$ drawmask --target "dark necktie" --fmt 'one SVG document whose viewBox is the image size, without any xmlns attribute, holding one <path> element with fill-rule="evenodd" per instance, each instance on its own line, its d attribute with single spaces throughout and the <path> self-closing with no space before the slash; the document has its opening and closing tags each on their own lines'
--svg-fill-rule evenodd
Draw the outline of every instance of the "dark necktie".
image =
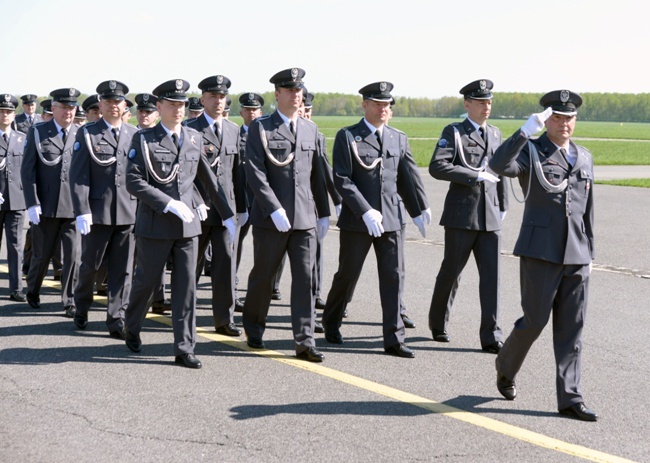
<svg viewBox="0 0 650 463">
<path fill-rule="evenodd" d="M 294 121 L 290 121 L 290 131 L 295 138 L 296 135 L 296 130 L 295 128 Z"/>
<path fill-rule="evenodd" d="M 116 141 L 117 142 L 119 142 L 119 129 L 118 129 L 114 127 L 111 129 L 113 134 Z"/>
<path fill-rule="evenodd" d="M 382 147 L 382 135 L 380 131 L 378 130 L 375 131 L 375 136 L 379 145 L 381 151 Z"/>
<path fill-rule="evenodd" d="M 179 151 L 179 147 L 178 136 L 176 133 L 172 133 L 171 136 L 173 143 L 176 148 L 177 151 Z"/>
<path fill-rule="evenodd" d="M 64 128 L 62 128 L 61 131 L 63 144 L 65 145 L 65 144 L 67 140 L 67 130 Z"/>
<path fill-rule="evenodd" d="M 222 138 L 221 131 L 217 122 L 215 122 L 214 125 L 214 131 L 217 139 L 221 144 Z"/>
<path fill-rule="evenodd" d="M 8 138 L 6 133 L 3 133 L 3 139 L 5 143 L 7 146 L 8 148 Z"/>
<path fill-rule="evenodd" d="M 486 131 L 483 127 L 479 127 L 479 132 L 484 142 L 487 144 L 487 136 Z"/>
<path fill-rule="evenodd" d="M 573 166 L 570 161 L 568 157 L 567 152 L 564 148 L 561 148 L 560 151 L 565 160 L 569 166 L 573 167 Z"/>
<path fill-rule="evenodd" d="M 29 126 L 30 126 L 34 123 L 33 122 L 32 116 L 27 116 L 27 118 Z"/>
</svg>

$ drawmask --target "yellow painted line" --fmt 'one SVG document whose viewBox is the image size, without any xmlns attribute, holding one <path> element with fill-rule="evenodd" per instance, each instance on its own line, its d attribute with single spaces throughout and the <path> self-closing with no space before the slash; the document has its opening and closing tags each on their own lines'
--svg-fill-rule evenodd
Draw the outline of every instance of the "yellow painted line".
<svg viewBox="0 0 650 463">
<path fill-rule="evenodd" d="M 480 415 L 453 407 L 419 396 L 317 364 L 304 361 L 277 351 L 252 349 L 245 342 L 238 339 L 218 334 L 208 329 L 197 327 L 197 334 L 204 338 L 264 357 L 332 379 L 407 404 L 438 414 L 444 415 L 475 426 L 544 448 L 560 452 L 590 461 L 604 463 L 634 463 L 633 461 L 582 446 L 573 444 Z M 172 327 L 172 323 L 169 317 L 162 315 L 147 313 L 147 319 Z M 43 284 L 50 287 L 60 287 L 60 283 L 50 280 L 45 280 Z M 106 297 L 95 296 L 95 301 L 106 303 Z M 7 272 L 6 266 L 0 265 L 0 271 Z"/>
</svg>

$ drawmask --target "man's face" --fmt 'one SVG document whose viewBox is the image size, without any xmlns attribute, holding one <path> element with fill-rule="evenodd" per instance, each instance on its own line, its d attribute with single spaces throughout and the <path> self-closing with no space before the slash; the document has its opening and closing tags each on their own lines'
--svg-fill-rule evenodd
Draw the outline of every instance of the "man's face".
<svg viewBox="0 0 650 463">
<path fill-rule="evenodd" d="M 74 118 L 74 124 L 78 127 L 79 127 L 85 124 L 86 122 L 85 118 Z"/>
<path fill-rule="evenodd" d="M 278 108 L 283 114 L 288 113 L 292 114 L 296 112 L 302 103 L 303 95 L 302 88 L 288 88 L 280 87 L 275 90 L 275 97 L 278 104 Z"/>
<path fill-rule="evenodd" d="M 103 116 L 107 121 L 112 122 L 116 122 L 120 120 L 126 108 L 126 101 L 122 99 L 106 99 L 102 98 L 99 102 L 99 108 Z"/>
<path fill-rule="evenodd" d="M 492 99 L 486 99 L 482 100 L 467 98 L 469 99 L 464 100 L 464 106 L 468 113 L 468 117 L 473 121 L 482 126 L 490 116 L 491 112 Z"/>
<path fill-rule="evenodd" d="M 93 109 L 89 109 L 86 113 L 86 121 L 89 122 L 94 122 L 98 120 L 102 117 L 101 111 L 97 108 L 91 108 Z"/>
<path fill-rule="evenodd" d="M 260 108 L 245 108 L 241 107 L 240 114 L 244 121 L 245 125 L 249 126 L 252 121 L 261 116 L 262 113 Z"/>
<path fill-rule="evenodd" d="M 24 103 L 22 104 L 23 110 L 25 114 L 32 115 L 35 113 L 36 107 L 36 103 L 34 102 L 30 103 Z"/>
<path fill-rule="evenodd" d="M 557 114 L 554 113 L 545 122 L 548 138 L 556 144 L 562 146 L 568 141 L 574 132 L 576 121 L 576 117 Z"/>
<path fill-rule="evenodd" d="M 121 118 L 123 123 L 128 123 L 131 117 L 131 112 L 129 111 L 125 111 L 122 115 L 122 117 Z"/>
<path fill-rule="evenodd" d="M 226 105 L 226 95 L 220 93 L 214 92 L 206 92 L 202 94 L 201 103 L 204 107 L 204 111 L 213 119 L 217 119 L 222 116 Z"/>
<path fill-rule="evenodd" d="M 204 111 L 199 111 L 189 110 L 188 113 L 188 119 L 191 119 L 199 117 L 203 112 Z"/>
<path fill-rule="evenodd" d="M 53 119 L 53 115 L 48 113 L 43 113 L 42 116 L 43 121 L 46 122 L 48 122 Z"/>
<path fill-rule="evenodd" d="M 14 110 L 4 109 L 0 109 L 0 126 L 4 127 L 6 129 L 3 132 L 11 125 L 15 118 L 15 112 Z"/>
<path fill-rule="evenodd" d="M 374 126 L 378 127 L 388 122 L 390 118 L 390 102 L 386 101 L 364 100 L 362 104 L 365 113 L 365 117 L 368 122 Z"/>
<path fill-rule="evenodd" d="M 77 107 L 72 105 L 68 105 L 57 101 L 52 103 L 52 109 L 53 117 L 58 124 L 62 127 L 67 128 L 72 124 Z"/>
<path fill-rule="evenodd" d="M 152 111 L 139 109 L 141 110 L 137 110 L 137 115 L 136 115 L 138 122 L 138 126 L 143 129 L 149 128 L 155 125 L 159 115 L 158 111 L 154 110 Z"/>
<path fill-rule="evenodd" d="M 304 108 L 304 112 L 303 117 L 304 117 L 309 120 L 311 120 L 312 116 L 312 108 Z"/>
<path fill-rule="evenodd" d="M 173 129 L 183 121 L 185 114 L 185 102 L 162 99 L 156 103 L 162 123 L 169 129 Z"/>
</svg>

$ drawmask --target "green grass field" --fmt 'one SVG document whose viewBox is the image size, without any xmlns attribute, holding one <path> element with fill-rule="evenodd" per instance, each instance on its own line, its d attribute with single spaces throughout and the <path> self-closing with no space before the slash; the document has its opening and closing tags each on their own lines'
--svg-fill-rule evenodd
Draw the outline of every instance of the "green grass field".
<svg viewBox="0 0 650 463">
<path fill-rule="evenodd" d="M 590 150 L 594 157 L 595 163 L 599 165 L 650 165 L 650 124 L 640 123 L 587 122 L 578 120 L 574 136 L 577 142 Z M 437 118 L 418 118 L 396 117 L 391 121 L 391 125 L 405 132 L 409 137 L 412 151 L 418 165 L 423 166 L 428 165 L 439 136 L 445 126 L 461 119 Z M 359 117 L 327 116 L 318 116 L 313 119 L 318 125 L 321 132 L 326 136 L 328 154 L 330 154 L 334 138 L 339 129 L 358 122 Z M 489 122 L 500 129 L 505 139 L 521 127 L 525 120 L 496 119 Z M 235 116 L 230 119 L 239 125 L 242 121 L 240 117 Z"/>
</svg>

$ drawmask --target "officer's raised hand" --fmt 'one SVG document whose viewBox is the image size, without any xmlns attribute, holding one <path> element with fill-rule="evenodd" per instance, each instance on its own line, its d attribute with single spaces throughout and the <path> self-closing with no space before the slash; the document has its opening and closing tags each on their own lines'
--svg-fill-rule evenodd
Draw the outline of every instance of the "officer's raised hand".
<svg viewBox="0 0 650 463">
<path fill-rule="evenodd" d="M 545 125 L 545 121 L 550 117 L 553 111 L 551 107 L 547 107 L 544 111 L 540 113 L 536 113 L 532 114 L 526 122 L 521 128 L 521 130 L 524 134 L 528 138 L 535 134 L 539 132 L 543 129 Z"/>
</svg>

